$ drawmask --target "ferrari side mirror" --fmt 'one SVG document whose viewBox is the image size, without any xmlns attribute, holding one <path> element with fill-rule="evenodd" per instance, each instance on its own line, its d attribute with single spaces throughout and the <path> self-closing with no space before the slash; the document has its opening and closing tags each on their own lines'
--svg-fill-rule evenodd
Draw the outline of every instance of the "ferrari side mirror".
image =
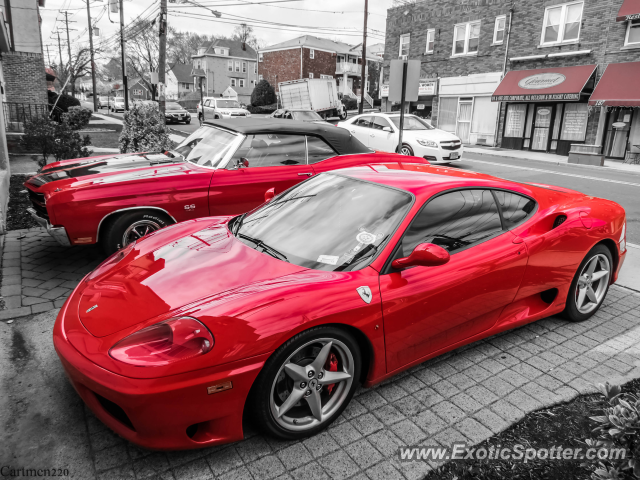
<svg viewBox="0 0 640 480">
<path fill-rule="evenodd" d="M 275 196 L 275 188 L 271 188 L 265 192 L 265 197 L 264 195 L 265 201 L 266 203 L 270 202 Z"/>
<path fill-rule="evenodd" d="M 443 265 L 449 262 L 450 258 L 450 253 L 439 245 L 425 243 L 417 245 L 409 257 L 402 258 L 392 261 L 392 267 L 396 269 L 402 269 L 414 266 L 418 266 L 433 267 Z"/>
</svg>

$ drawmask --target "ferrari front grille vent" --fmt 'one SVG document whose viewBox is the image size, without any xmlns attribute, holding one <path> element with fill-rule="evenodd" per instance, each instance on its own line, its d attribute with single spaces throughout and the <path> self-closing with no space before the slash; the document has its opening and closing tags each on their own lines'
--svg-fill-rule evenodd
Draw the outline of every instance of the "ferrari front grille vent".
<svg viewBox="0 0 640 480">
<path fill-rule="evenodd" d="M 554 229 L 558 227 L 564 223 L 567 219 L 567 216 L 565 215 L 559 215 L 555 220 L 553 224 L 553 229 Z"/>
</svg>

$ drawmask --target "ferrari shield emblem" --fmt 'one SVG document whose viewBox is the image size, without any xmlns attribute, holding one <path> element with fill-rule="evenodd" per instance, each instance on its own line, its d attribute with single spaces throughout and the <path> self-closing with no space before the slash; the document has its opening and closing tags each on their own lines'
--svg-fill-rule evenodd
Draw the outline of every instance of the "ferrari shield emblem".
<svg viewBox="0 0 640 480">
<path fill-rule="evenodd" d="M 372 300 L 372 293 L 369 287 L 367 286 L 362 286 L 358 288 L 357 287 L 357 291 L 360 296 L 365 303 L 370 304 Z"/>
</svg>

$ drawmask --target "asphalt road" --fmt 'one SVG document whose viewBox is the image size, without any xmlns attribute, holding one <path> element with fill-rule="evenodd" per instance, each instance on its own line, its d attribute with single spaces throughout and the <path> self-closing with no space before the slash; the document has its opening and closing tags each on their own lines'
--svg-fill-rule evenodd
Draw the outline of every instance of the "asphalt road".
<svg viewBox="0 0 640 480">
<path fill-rule="evenodd" d="M 640 187 L 640 172 L 615 171 L 607 168 L 583 167 L 560 165 L 543 162 L 465 153 L 465 161 L 455 164 L 455 168 L 480 172 L 511 180 L 518 181 L 540 183 L 559 186 L 579 191 L 586 194 L 615 201 L 625 208 L 627 216 L 627 238 L 628 242 L 640 245 Z"/>
</svg>

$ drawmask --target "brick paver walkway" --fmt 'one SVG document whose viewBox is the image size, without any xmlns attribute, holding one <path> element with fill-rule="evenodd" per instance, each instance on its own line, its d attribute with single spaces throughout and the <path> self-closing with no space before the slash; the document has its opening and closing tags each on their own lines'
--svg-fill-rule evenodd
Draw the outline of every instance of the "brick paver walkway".
<svg viewBox="0 0 640 480">
<path fill-rule="evenodd" d="M 246 440 L 232 445 L 192 451 L 163 453 L 147 451 L 134 446 L 113 434 L 85 408 L 85 417 L 95 471 L 87 472 L 82 478 L 140 478 L 309 479 L 419 479 L 431 468 L 425 462 L 400 462 L 397 453 L 399 446 L 446 444 L 462 441 L 475 444 L 504 429 L 536 409 L 569 400 L 580 394 L 595 391 L 594 384 L 607 381 L 618 383 L 640 376 L 640 294 L 613 285 L 602 309 L 589 321 L 577 324 L 551 318 L 479 342 L 420 365 L 372 389 L 361 389 L 343 415 L 325 432 L 303 441 L 283 442 L 248 431 Z M 62 249 L 38 231 L 10 233 L 3 259 L 20 259 L 4 277 L 2 289 L 21 283 L 22 290 L 6 298 L 22 295 L 17 309 L 38 309 L 58 305 L 76 281 L 100 259 L 96 249 Z"/>
</svg>

